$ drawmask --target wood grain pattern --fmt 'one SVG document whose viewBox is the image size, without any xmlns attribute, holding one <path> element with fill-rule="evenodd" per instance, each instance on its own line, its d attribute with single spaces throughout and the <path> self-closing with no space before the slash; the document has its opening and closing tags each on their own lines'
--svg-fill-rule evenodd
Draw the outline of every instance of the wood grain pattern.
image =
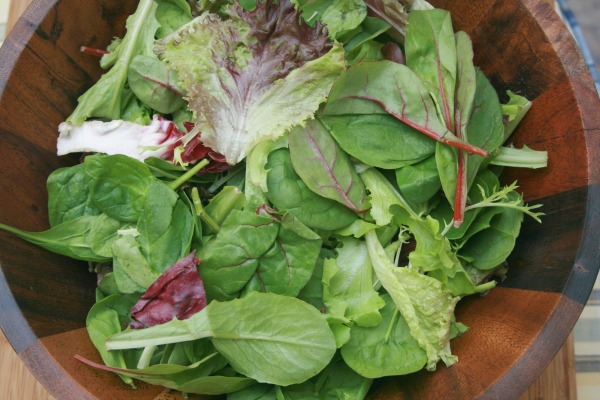
<svg viewBox="0 0 600 400">
<path fill-rule="evenodd" d="M 572 328 L 591 289 L 600 258 L 597 229 L 600 216 L 595 210 L 600 203 L 598 190 L 600 138 L 592 131 L 599 126 L 598 98 L 578 48 L 546 0 L 490 0 L 472 1 L 440 0 L 433 4 L 451 9 L 457 27 L 468 31 L 473 37 L 478 63 L 501 92 L 509 88 L 534 98 L 534 109 L 516 134 L 515 143 L 550 149 L 550 157 L 560 166 L 552 171 L 514 173 L 531 200 L 539 200 L 549 205 L 555 225 L 570 227 L 544 235 L 541 226 L 529 224 L 513 264 L 510 280 L 486 297 L 469 299 L 459 309 L 459 316 L 472 330 L 453 344 L 462 361 L 457 366 L 430 374 L 418 374 L 377 386 L 371 399 L 516 398 L 552 358 Z M 74 0 L 36 1 L 0 52 L 0 109 L 13 111 L 0 119 L 0 167 L 5 177 L 0 183 L 0 220 L 28 229 L 45 229 L 45 191 L 30 188 L 44 188 L 46 175 L 60 165 L 76 162 L 75 158 L 54 157 L 56 125 L 72 110 L 77 96 L 100 74 L 95 60 L 81 55 L 78 50 L 80 43 L 105 47 L 134 5 L 134 1 L 107 0 L 72 4 Z M 121 388 L 115 380 L 72 363 L 71 355 L 79 350 L 93 354 L 81 328 L 93 294 L 94 279 L 82 265 L 50 254 L 0 233 L 0 261 L 6 290 L 0 290 L 0 323 L 22 358 L 60 399 L 112 399 Z M 137 392 L 135 398 L 150 399 L 157 394 Z M 83 27 L 78 21 L 93 21 Z"/>
</svg>

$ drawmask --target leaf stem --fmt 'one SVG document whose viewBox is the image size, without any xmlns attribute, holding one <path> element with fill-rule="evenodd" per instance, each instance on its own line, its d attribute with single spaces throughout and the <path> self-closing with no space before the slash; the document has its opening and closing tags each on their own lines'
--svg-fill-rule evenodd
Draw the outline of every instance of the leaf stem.
<svg viewBox="0 0 600 400">
<path fill-rule="evenodd" d="M 138 361 L 137 366 L 138 369 L 142 369 L 147 368 L 150 364 L 151 359 L 153 355 L 157 348 L 157 346 L 156 345 L 153 345 L 145 347 Z"/>
<path fill-rule="evenodd" d="M 192 168 L 185 173 L 176 180 L 169 183 L 169 187 L 173 190 L 177 190 L 180 186 L 190 179 L 195 175 L 203 168 L 209 164 L 209 161 L 206 159 L 204 159 L 199 162 Z"/>
<path fill-rule="evenodd" d="M 395 308 L 389 325 L 383 340 L 387 343 L 393 331 L 393 329 L 400 313 L 398 309 L 399 308 Z"/>
<path fill-rule="evenodd" d="M 191 195 L 196 214 L 213 230 L 217 233 L 220 229 L 220 226 L 216 222 L 205 210 L 202 204 L 199 194 L 198 188 L 194 187 L 192 190 Z"/>
</svg>

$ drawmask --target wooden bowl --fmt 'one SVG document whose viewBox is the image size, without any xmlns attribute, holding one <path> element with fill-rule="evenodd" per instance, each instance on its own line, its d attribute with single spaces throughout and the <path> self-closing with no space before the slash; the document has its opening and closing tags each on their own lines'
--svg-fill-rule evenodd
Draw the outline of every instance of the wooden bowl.
<svg viewBox="0 0 600 400">
<path fill-rule="evenodd" d="M 461 362 L 451 368 L 439 367 L 437 373 L 421 373 L 382 382 L 374 387 L 370 399 L 424 399 L 515 398 L 526 389 L 554 356 L 575 324 L 591 291 L 600 263 L 600 225 L 599 150 L 600 102 L 585 63 L 571 35 L 546 0 L 436 0 L 434 5 L 451 10 L 456 29 L 468 31 L 474 41 L 476 62 L 491 79 L 500 94 L 510 89 L 533 100 L 533 107 L 514 136 L 514 144 L 549 150 L 549 168 L 535 171 L 512 170 L 503 178 L 511 183 L 516 178 L 530 203 L 542 203 L 546 217 L 541 225 L 527 218 L 513 256 L 508 279 L 485 297 L 473 297 L 460 303 L 456 317 L 472 329 L 452 345 Z M 0 221 L 29 230 L 47 229 L 45 181 L 53 169 L 78 162 L 74 157 L 56 157 L 57 125 L 75 108 L 77 98 L 101 74 L 95 58 L 78 52 L 81 44 L 104 48 L 113 36 L 122 35 L 125 18 L 133 11 L 136 1 L 110 0 L 84 1 L 70 0 L 38 0 L 25 12 L 0 51 Z M 0 231 L 0 325 L 17 353 L 57 399 L 155 399 L 163 389 L 143 384 L 134 392 L 114 375 L 85 367 L 72 357 L 76 354 L 100 361 L 83 328 L 86 314 L 94 299 L 95 278 L 86 265 L 47 252 Z"/>
</svg>

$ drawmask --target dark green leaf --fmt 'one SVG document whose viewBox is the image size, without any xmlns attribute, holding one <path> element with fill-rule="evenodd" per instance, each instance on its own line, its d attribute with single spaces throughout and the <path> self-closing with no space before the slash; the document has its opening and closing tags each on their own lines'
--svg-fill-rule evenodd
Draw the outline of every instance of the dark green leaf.
<svg viewBox="0 0 600 400">
<path fill-rule="evenodd" d="M 147 190 L 155 179 L 147 167 L 141 162 L 123 155 L 96 155 L 85 158 L 85 173 L 90 177 L 89 186 L 92 199 L 96 206 L 109 216 L 124 222 L 137 222 L 142 209 Z"/>
<path fill-rule="evenodd" d="M 435 141 L 427 137 L 416 130 L 388 115 L 348 115 L 342 116 L 323 117 L 323 123 L 330 128 L 330 132 L 342 149 L 355 158 L 366 164 L 385 169 L 394 169 L 417 163 L 433 154 L 435 150 Z"/>
<path fill-rule="evenodd" d="M 100 214 L 102 212 L 92 202 L 88 186 L 88 177 L 85 172 L 83 164 L 79 164 L 72 167 L 60 168 L 51 173 L 47 180 L 48 200 L 48 209 L 50 226 L 54 226 L 66 221 L 75 219 L 85 215 L 91 216 Z"/>
</svg>

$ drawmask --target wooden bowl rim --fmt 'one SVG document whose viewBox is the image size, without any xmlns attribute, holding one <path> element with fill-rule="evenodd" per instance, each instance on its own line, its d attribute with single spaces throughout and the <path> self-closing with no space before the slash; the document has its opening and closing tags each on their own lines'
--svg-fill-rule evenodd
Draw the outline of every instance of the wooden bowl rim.
<svg viewBox="0 0 600 400">
<path fill-rule="evenodd" d="M 600 148 L 600 144 L 590 138 L 592 127 L 587 123 L 591 118 L 590 109 L 600 110 L 600 99 L 596 96 L 591 107 L 581 108 L 582 102 L 591 100 L 573 88 L 583 126 L 586 131 L 586 147 L 588 151 L 588 192 L 583 232 L 575 263 L 570 272 L 569 279 L 561 294 L 561 299 L 533 344 L 509 371 L 484 392 L 482 398 L 494 399 L 511 394 L 517 396 L 528 387 L 554 357 L 573 328 L 592 290 L 595 279 L 589 279 L 589 273 L 596 277 L 600 268 L 600 243 L 594 238 L 594 227 L 600 226 L 600 185 L 593 179 L 600 175 L 596 170 L 600 169 L 600 155 L 590 149 Z M 64 371 L 35 335 L 26 319 L 19 309 L 4 275 L 0 263 L 0 327 L 15 350 L 34 375 L 57 398 L 96 399 L 71 376 Z M 0 98 L 23 49 L 49 12 L 61 0 L 34 0 L 17 22 L 0 49 Z M 539 20 L 534 9 L 545 0 L 520 0 L 535 20 L 539 23 L 547 38 L 558 55 L 564 69 L 566 58 L 560 51 L 559 41 L 567 40 L 569 48 L 579 48 L 558 14 L 547 20 Z M 582 81 L 583 86 L 595 89 L 590 73 L 586 70 L 575 76 Z M 584 276 L 578 272 L 580 258 L 586 260 L 586 265 L 593 267 Z M 559 31 L 550 36 L 547 29 L 555 28 L 560 25 Z M 524 381 L 521 376 L 527 369 L 530 380 Z M 580 52 L 577 56 L 584 60 Z M 47 371 L 42 375 L 41 370 Z M 532 367 L 535 373 L 531 374 Z"/>
</svg>

